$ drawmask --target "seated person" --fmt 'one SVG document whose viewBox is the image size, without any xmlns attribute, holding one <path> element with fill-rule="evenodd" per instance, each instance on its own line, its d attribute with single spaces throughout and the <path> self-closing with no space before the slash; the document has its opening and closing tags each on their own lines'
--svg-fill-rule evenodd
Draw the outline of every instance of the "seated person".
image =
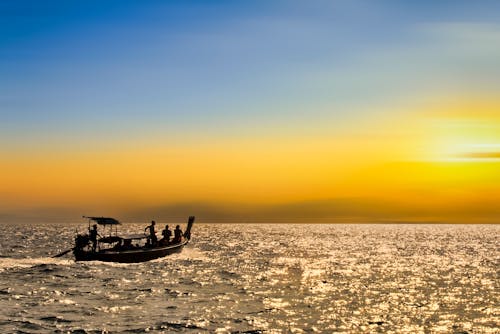
<svg viewBox="0 0 500 334">
<path fill-rule="evenodd" d="M 122 248 L 122 240 L 121 238 L 113 248 L 113 250 L 121 250 Z"/>
<path fill-rule="evenodd" d="M 160 245 L 162 245 L 164 246 L 169 244 L 170 243 L 170 239 L 172 235 L 172 234 L 171 230 L 170 230 L 168 225 L 166 225 L 164 230 L 162 232 L 163 237 L 160 241 Z"/>
<path fill-rule="evenodd" d="M 130 239 L 126 239 L 125 238 L 124 243 L 122 248 L 125 250 L 127 250 L 134 249 L 134 245 L 133 247 L 132 243 Z"/>
<path fill-rule="evenodd" d="M 179 225 L 177 225 L 174 231 L 174 236 L 173 243 L 180 243 L 182 239 L 182 230 L 181 230 Z"/>
</svg>

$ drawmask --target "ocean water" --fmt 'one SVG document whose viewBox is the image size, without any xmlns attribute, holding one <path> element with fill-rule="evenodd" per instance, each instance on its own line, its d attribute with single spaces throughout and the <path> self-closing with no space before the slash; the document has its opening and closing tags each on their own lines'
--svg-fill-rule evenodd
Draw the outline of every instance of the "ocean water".
<svg viewBox="0 0 500 334">
<path fill-rule="evenodd" d="M 500 333 L 499 273 L 500 255 L 499 249 L 500 225 L 310 225 L 284 224 L 268 225 L 194 224 L 191 243 L 179 254 L 141 264 L 119 264 L 95 262 L 74 262 L 71 254 L 55 259 L 49 257 L 71 246 L 76 225 L 54 226 L 0 225 L 0 333 L 168 333 L 175 332 L 210 333 Z M 136 233 L 145 227 L 141 225 L 124 225 L 123 230 Z"/>
</svg>

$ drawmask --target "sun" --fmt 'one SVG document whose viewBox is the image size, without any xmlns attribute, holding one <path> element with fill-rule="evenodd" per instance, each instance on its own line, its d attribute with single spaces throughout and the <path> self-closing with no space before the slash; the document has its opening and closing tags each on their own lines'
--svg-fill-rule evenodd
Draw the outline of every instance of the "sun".
<svg viewBox="0 0 500 334">
<path fill-rule="evenodd" d="M 428 144 L 428 159 L 435 161 L 458 162 L 477 162 L 500 161 L 500 122 L 491 119 L 475 118 L 447 118 L 443 119 L 434 120 Z"/>
</svg>

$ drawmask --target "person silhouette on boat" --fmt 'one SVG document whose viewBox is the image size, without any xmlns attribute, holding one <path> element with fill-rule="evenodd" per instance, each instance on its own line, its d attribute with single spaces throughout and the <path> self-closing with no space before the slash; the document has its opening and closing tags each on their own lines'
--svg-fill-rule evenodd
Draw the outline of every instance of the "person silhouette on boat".
<svg viewBox="0 0 500 334">
<path fill-rule="evenodd" d="M 92 243 L 92 251 L 95 252 L 97 247 L 97 238 L 99 235 L 97 231 L 97 225 L 95 224 L 91 227 L 93 228 L 89 230 L 89 238 Z"/>
<path fill-rule="evenodd" d="M 157 243 L 157 239 L 155 229 L 155 221 L 152 221 L 151 224 L 144 229 L 145 231 L 149 229 L 149 237 L 151 241 L 151 246 L 155 247 Z"/>
<path fill-rule="evenodd" d="M 173 243 L 180 243 L 182 238 L 182 230 L 181 230 L 179 225 L 177 225 L 174 231 L 174 236 Z"/>
<path fill-rule="evenodd" d="M 164 230 L 162 232 L 163 239 L 161 241 L 160 239 L 160 244 L 163 245 L 167 245 L 170 243 L 170 239 L 172 235 L 172 231 L 170 230 L 168 225 L 166 225 Z"/>
</svg>

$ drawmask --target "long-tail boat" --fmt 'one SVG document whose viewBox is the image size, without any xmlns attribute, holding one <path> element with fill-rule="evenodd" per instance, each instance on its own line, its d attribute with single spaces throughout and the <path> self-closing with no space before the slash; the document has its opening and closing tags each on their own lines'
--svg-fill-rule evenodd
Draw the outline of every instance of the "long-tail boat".
<svg viewBox="0 0 500 334">
<path fill-rule="evenodd" d="M 157 241 L 152 239 L 151 235 L 143 234 L 129 235 L 119 236 L 117 226 L 121 224 L 118 220 L 108 217 L 83 217 L 89 219 L 89 231 L 85 234 L 77 234 L 75 238 L 75 246 L 70 250 L 56 255 L 56 257 L 61 256 L 72 250 L 75 257 L 76 261 L 103 261 L 110 262 L 131 263 L 144 262 L 163 257 L 171 254 L 180 252 L 186 244 L 190 241 L 191 235 L 191 229 L 195 219 L 195 216 L 190 216 L 185 230 L 178 241 L 174 239 L 171 243 L 164 240 Z M 91 222 L 95 222 L 98 225 L 103 226 L 104 231 L 109 230 L 108 235 L 100 236 L 95 231 L 95 237 L 92 236 L 92 231 L 90 227 Z"/>
</svg>

